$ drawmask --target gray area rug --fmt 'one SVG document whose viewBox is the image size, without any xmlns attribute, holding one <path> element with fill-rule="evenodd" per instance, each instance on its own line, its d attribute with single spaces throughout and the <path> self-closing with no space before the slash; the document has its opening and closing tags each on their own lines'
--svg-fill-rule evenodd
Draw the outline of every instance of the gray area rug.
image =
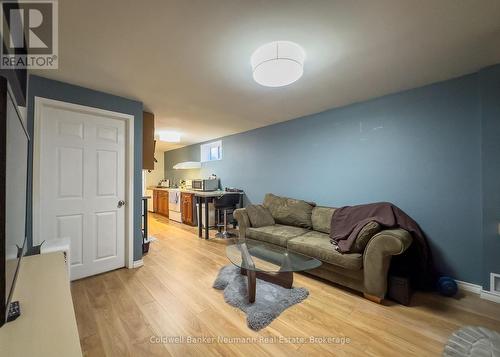
<svg viewBox="0 0 500 357">
<path fill-rule="evenodd" d="M 285 310 L 289 307 L 306 299 L 309 294 L 308 290 L 304 288 L 297 288 L 287 289 L 277 285 L 258 279 L 256 282 L 256 299 L 254 303 L 248 303 L 247 282 L 247 277 L 240 274 L 240 269 L 233 265 L 228 265 L 221 268 L 213 286 L 215 289 L 224 290 L 224 298 L 227 303 L 244 311 L 247 315 L 247 325 L 253 330 L 257 331 L 268 325 Z"/>
<path fill-rule="evenodd" d="M 448 357 L 500 357 L 500 334 L 496 332 L 483 327 L 473 326 L 466 326 L 454 332 L 450 337 L 443 351 L 443 356 Z"/>
</svg>

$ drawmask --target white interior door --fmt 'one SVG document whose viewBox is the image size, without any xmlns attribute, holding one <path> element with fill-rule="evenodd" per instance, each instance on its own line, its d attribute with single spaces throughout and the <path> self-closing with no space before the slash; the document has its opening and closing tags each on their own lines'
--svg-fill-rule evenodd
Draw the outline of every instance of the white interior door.
<svg viewBox="0 0 500 357">
<path fill-rule="evenodd" d="M 70 262 L 72 280 L 100 273 L 125 266 L 125 208 L 120 202 L 126 199 L 125 161 L 126 151 L 126 130 L 125 121 L 113 117 L 93 108 L 50 105 L 42 105 L 37 116 L 39 132 L 39 161 L 38 165 L 39 179 L 39 192 L 38 241 L 69 237 L 71 243 Z"/>
</svg>

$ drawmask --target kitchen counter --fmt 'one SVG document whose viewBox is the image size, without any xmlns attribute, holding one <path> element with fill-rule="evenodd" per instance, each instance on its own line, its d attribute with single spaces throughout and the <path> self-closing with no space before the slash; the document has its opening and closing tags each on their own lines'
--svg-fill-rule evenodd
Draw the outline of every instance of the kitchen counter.
<svg viewBox="0 0 500 357">
<path fill-rule="evenodd" d="M 162 187 L 150 186 L 146 188 L 148 189 L 146 190 L 154 190 L 165 191 L 169 191 L 170 189 L 171 188 Z"/>
<path fill-rule="evenodd" d="M 194 195 L 196 199 L 198 214 L 197 213 L 198 219 L 198 235 L 201 239 L 202 235 L 202 220 L 198 217 L 202 217 L 202 206 L 204 206 L 204 210 L 205 222 L 209 222 L 209 211 L 208 206 L 209 202 L 212 202 L 219 197 L 226 195 L 239 195 L 239 202 L 238 206 L 242 206 L 242 199 L 244 192 L 234 192 L 221 190 L 213 191 L 198 191 L 190 189 L 171 188 L 151 186 L 147 190 L 170 191 L 178 191 L 182 193 L 186 193 Z M 209 239 L 209 226 L 207 223 L 205 226 L 205 239 Z"/>
<path fill-rule="evenodd" d="M 212 191 L 199 191 L 190 189 L 170 188 L 163 187 L 161 188 L 153 186 L 146 188 L 149 190 L 170 191 L 174 190 L 176 191 L 180 191 L 180 192 L 193 194 L 200 197 L 215 197 L 222 196 L 226 194 L 243 194 L 243 192 L 230 192 L 222 190 Z"/>
</svg>

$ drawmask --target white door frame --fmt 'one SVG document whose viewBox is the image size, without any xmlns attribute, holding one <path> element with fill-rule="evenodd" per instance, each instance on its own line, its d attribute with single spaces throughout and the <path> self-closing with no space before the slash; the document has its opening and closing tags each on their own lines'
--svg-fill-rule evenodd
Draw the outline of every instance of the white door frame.
<svg viewBox="0 0 500 357">
<path fill-rule="evenodd" d="M 125 262 L 127 268 L 134 268 L 134 162 L 134 115 L 110 111 L 93 107 L 74 104 L 56 100 L 35 96 L 34 118 L 33 163 L 33 215 L 32 219 L 33 229 L 33 245 L 40 244 L 43 240 L 49 237 L 39 237 L 40 227 L 40 217 L 41 213 L 40 200 L 40 164 L 41 116 L 43 107 L 48 106 L 76 111 L 85 112 L 100 115 L 105 115 L 115 119 L 124 120 L 126 127 L 126 144 L 125 153 L 126 157 L 125 162 L 126 166 L 125 173 L 126 200 L 125 231 Z"/>
</svg>

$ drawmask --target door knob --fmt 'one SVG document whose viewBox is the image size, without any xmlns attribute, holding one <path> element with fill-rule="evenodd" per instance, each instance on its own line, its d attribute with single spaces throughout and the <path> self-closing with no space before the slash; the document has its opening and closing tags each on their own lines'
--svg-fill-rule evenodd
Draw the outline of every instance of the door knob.
<svg viewBox="0 0 500 357">
<path fill-rule="evenodd" d="M 127 203 L 123 200 L 119 200 L 121 201 L 118 201 L 118 206 L 116 207 L 120 208 L 126 204 Z"/>
</svg>

